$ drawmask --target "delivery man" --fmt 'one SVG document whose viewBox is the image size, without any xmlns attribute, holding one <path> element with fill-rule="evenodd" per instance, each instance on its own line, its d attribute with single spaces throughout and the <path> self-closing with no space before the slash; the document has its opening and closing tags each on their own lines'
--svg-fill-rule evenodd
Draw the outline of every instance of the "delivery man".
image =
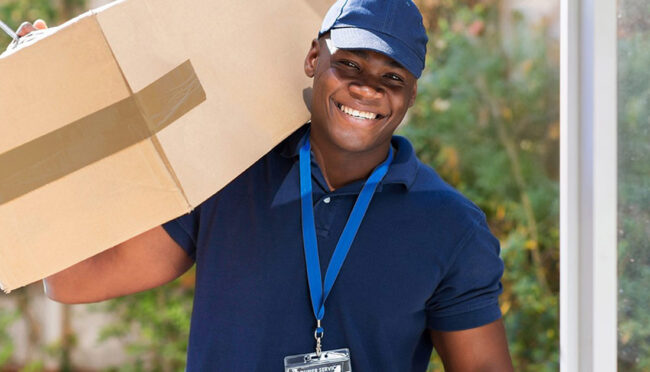
<svg viewBox="0 0 650 372">
<path fill-rule="evenodd" d="M 498 305 L 503 267 L 496 238 L 489 232 L 483 213 L 418 160 L 409 141 L 393 134 L 416 98 L 417 81 L 424 67 L 427 38 L 418 9 L 410 0 L 340 0 L 331 7 L 304 60 L 304 72 L 313 79 L 312 119 L 228 185 L 189 214 L 155 228 L 44 280 L 48 297 L 67 304 L 100 301 L 153 288 L 173 280 L 196 264 L 196 287 L 187 360 L 187 371 L 279 371 L 285 363 L 285 371 L 366 371 L 425 371 L 434 345 L 448 371 L 511 371 L 512 367 Z M 25 25 L 18 33 L 27 33 L 33 26 Z"/>
</svg>

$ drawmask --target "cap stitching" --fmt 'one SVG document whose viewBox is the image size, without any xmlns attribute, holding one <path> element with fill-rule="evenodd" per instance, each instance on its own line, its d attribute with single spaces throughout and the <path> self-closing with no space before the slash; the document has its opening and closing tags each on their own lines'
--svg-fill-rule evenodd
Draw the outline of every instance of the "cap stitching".
<svg viewBox="0 0 650 372">
<path fill-rule="evenodd" d="M 348 1 L 349 0 L 345 0 L 345 1 L 342 5 L 339 11 L 339 13 L 330 27 L 330 29 L 334 27 L 334 26 L 341 16 L 346 5 L 347 5 Z"/>
</svg>

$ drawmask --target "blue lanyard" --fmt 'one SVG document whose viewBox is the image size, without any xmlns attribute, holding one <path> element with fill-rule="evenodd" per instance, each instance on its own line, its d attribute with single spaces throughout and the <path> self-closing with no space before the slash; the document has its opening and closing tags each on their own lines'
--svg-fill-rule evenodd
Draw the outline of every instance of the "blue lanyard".
<svg viewBox="0 0 650 372">
<path fill-rule="evenodd" d="M 312 306 L 318 325 L 316 332 L 322 334 L 323 330 L 319 325 L 324 315 L 324 305 L 345 259 L 378 184 L 384 177 L 393 158 L 393 151 L 391 146 L 387 159 L 374 169 L 364 185 L 358 197 L 334 251 L 326 272 L 324 283 L 321 284 L 321 273 L 319 260 L 315 226 L 312 193 L 311 168 L 311 160 L 309 134 L 307 134 L 307 138 L 299 153 L 301 201 L 302 209 L 302 228 L 306 266 Z"/>
</svg>

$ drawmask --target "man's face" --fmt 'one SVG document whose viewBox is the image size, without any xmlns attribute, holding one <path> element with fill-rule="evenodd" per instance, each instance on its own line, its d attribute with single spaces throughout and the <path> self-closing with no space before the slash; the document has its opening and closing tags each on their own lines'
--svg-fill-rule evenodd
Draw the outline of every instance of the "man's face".
<svg viewBox="0 0 650 372">
<path fill-rule="evenodd" d="M 335 48 L 327 36 L 313 42 L 305 61 L 305 71 L 308 76 L 314 78 L 312 106 L 312 137 L 318 138 L 319 142 L 346 152 L 367 152 L 385 150 L 393 133 L 403 118 L 408 108 L 413 105 L 417 90 L 416 78 L 409 72 L 391 58 L 376 52 L 365 50 L 344 50 Z"/>
</svg>

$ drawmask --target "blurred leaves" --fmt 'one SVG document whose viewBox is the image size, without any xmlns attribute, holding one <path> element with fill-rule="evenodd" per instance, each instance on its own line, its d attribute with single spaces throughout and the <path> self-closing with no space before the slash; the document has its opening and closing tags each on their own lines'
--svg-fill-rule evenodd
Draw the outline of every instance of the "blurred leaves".
<svg viewBox="0 0 650 372">
<path fill-rule="evenodd" d="M 61 12 L 60 8 L 54 5 L 51 0 L 5 0 L 0 3 L 0 20 L 4 21 L 7 25 L 15 31 L 23 21 L 28 21 L 32 22 L 39 18 L 44 20 L 49 25 L 56 24 L 60 17 Z M 6 33 L 0 31 L 0 51 L 3 51 L 12 40 Z"/>
<path fill-rule="evenodd" d="M 173 282 L 152 290 L 112 300 L 100 306 L 99 310 L 113 313 L 118 318 L 115 322 L 100 331 L 99 343 L 110 339 L 121 339 L 131 359 L 122 365 L 107 369 L 111 371 L 129 372 L 134 371 L 181 371 L 185 369 L 187 347 L 194 290 L 193 291 L 195 270 L 194 268 Z"/>
<path fill-rule="evenodd" d="M 8 327 L 20 317 L 19 311 L 12 309 L 8 309 L 0 308 L 0 367 L 8 363 L 12 355 L 15 346 L 11 337 L 8 333 Z"/>
<path fill-rule="evenodd" d="M 0 19 L 15 31 L 19 27 L 21 23 L 26 21 L 33 22 L 38 19 L 42 19 L 50 26 L 55 26 L 81 13 L 85 8 L 86 4 L 86 0 L 62 0 L 58 1 L 46 0 L 2 0 L 0 3 Z M 0 53 L 8 46 L 12 39 L 0 30 Z"/>
<path fill-rule="evenodd" d="M 546 24 L 532 25 L 516 12 L 504 18 L 500 11 L 501 1 L 423 1 L 418 3 L 431 28 L 427 69 L 419 81 L 418 99 L 402 132 L 412 140 L 421 159 L 435 168 L 445 180 L 465 194 L 485 211 L 492 230 L 501 241 L 506 270 L 503 280 L 504 292 L 500 300 L 516 371 L 554 371 L 558 369 L 558 300 L 559 282 L 558 265 L 559 251 L 558 215 L 559 83 L 557 41 L 548 37 Z M 430 371 L 441 370 L 440 362 L 433 359 Z"/>
</svg>

